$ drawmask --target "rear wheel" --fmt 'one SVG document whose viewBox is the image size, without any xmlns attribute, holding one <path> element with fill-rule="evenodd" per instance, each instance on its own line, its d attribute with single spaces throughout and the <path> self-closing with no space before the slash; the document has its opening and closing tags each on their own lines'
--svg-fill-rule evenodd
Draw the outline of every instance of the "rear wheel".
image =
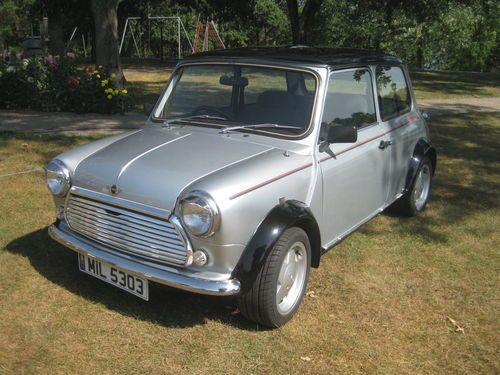
<svg viewBox="0 0 500 375">
<path fill-rule="evenodd" d="M 248 319 L 269 327 L 279 327 L 291 319 L 300 305 L 306 289 L 309 275 L 311 253 L 309 240 L 307 234 L 301 229 L 297 227 L 286 229 L 271 251 L 250 290 L 239 297 L 239 308 L 243 315 Z"/>
<path fill-rule="evenodd" d="M 410 190 L 395 203 L 395 209 L 404 216 L 416 216 L 424 210 L 428 201 L 432 185 L 433 169 L 431 161 L 426 156 L 422 161 Z"/>
</svg>

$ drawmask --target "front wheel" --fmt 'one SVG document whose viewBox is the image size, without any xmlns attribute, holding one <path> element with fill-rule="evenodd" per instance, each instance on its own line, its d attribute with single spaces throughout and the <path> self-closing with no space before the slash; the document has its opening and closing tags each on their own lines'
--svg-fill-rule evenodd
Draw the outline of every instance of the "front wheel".
<svg viewBox="0 0 500 375">
<path fill-rule="evenodd" d="M 311 258 L 311 251 L 308 236 L 303 230 L 297 227 L 286 229 L 272 249 L 250 290 L 239 297 L 239 308 L 243 315 L 248 319 L 269 327 L 278 327 L 284 324 L 293 317 L 300 305 L 304 295 L 308 281 Z"/>
</svg>

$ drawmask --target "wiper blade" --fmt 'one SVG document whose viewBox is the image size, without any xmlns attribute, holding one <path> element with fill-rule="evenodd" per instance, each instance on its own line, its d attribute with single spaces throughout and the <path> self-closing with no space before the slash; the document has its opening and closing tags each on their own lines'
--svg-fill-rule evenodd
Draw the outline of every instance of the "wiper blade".
<svg viewBox="0 0 500 375">
<path fill-rule="evenodd" d="M 283 129 L 304 130 L 300 127 L 292 126 L 281 125 L 273 123 L 263 123 L 261 124 L 254 124 L 240 125 L 228 127 L 226 127 L 220 130 L 219 133 L 224 134 L 231 131 L 243 129 L 268 128 Z"/>
<path fill-rule="evenodd" d="M 227 121 L 227 118 L 222 117 L 218 116 L 206 115 L 195 115 L 191 116 L 179 117 L 167 119 L 163 122 L 163 126 L 165 127 L 169 127 L 172 123 L 180 121 L 186 121 L 200 119 L 218 120 L 223 121 Z"/>
</svg>

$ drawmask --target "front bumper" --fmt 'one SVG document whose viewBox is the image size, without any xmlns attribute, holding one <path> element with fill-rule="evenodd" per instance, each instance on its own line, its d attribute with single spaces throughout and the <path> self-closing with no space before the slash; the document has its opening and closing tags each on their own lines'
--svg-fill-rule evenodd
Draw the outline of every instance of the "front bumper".
<svg viewBox="0 0 500 375">
<path fill-rule="evenodd" d="M 238 294 L 241 288 L 239 280 L 235 279 L 223 280 L 208 280 L 171 272 L 142 264 L 113 254 L 105 250 L 105 248 L 86 240 L 78 235 L 74 234 L 69 230 L 65 230 L 60 223 L 55 223 L 49 227 L 49 234 L 53 239 L 74 251 L 113 265 L 150 281 L 199 294 L 225 296 Z"/>
</svg>

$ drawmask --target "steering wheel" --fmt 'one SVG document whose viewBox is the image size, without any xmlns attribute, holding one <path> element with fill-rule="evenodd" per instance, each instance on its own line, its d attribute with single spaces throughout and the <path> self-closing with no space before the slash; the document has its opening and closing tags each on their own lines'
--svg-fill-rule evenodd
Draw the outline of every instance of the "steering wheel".
<svg viewBox="0 0 500 375">
<path fill-rule="evenodd" d="M 196 108 L 192 111 L 193 115 L 201 115 L 208 114 L 206 115 L 214 114 L 224 118 L 228 120 L 234 120 L 233 116 L 232 116 L 226 112 L 216 107 L 208 106 L 203 105 Z"/>
</svg>

